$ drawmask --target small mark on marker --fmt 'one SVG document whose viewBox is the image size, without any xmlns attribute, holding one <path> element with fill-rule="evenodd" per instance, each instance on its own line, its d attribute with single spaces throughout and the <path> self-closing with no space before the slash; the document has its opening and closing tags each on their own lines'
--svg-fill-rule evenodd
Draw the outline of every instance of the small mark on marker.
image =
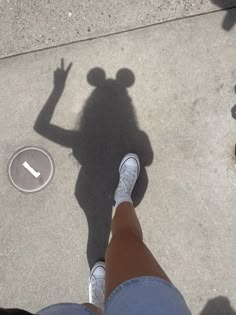
<svg viewBox="0 0 236 315">
<path fill-rule="evenodd" d="M 28 170 L 31 174 L 32 175 L 36 178 L 38 178 L 40 176 L 40 172 L 35 171 L 28 163 L 28 162 L 25 161 L 22 165 Z"/>
</svg>

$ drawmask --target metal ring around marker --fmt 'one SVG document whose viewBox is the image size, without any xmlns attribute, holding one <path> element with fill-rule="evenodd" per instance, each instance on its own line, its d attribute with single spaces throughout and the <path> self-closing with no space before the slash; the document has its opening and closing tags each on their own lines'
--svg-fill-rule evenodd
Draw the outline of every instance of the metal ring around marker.
<svg viewBox="0 0 236 315">
<path fill-rule="evenodd" d="M 52 179 L 54 174 L 54 163 L 52 158 L 50 154 L 46 150 L 39 147 L 33 146 L 26 146 L 16 151 L 11 158 L 8 165 L 8 174 L 11 184 L 21 192 L 30 193 L 37 192 L 45 188 L 49 183 Z M 26 156 L 28 152 L 28 157 Z M 32 188 L 29 187 L 32 186 Z"/>
</svg>

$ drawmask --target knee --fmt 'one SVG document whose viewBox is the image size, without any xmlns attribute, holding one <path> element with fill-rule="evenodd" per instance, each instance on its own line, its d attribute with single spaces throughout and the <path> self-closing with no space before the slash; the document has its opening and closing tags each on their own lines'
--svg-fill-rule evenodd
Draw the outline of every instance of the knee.
<svg viewBox="0 0 236 315">
<path fill-rule="evenodd" d="M 131 242 L 142 242 L 143 240 L 142 231 L 138 230 L 140 229 L 130 228 L 121 228 L 121 229 L 114 231 L 113 230 L 111 242 L 112 241 L 116 241 L 128 243 Z"/>
<path fill-rule="evenodd" d="M 112 234 L 112 237 L 110 242 L 106 250 L 105 255 L 105 261 L 109 261 L 109 257 L 119 257 L 124 255 L 129 254 L 133 251 L 134 248 L 139 248 L 143 246 L 143 243 L 142 236 L 139 231 L 135 230 L 128 230 L 124 229 L 122 230 L 116 231 L 116 232 Z"/>
</svg>

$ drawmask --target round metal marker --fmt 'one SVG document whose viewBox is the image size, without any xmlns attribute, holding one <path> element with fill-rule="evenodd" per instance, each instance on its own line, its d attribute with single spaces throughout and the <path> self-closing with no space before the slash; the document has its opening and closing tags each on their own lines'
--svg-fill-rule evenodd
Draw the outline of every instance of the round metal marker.
<svg viewBox="0 0 236 315">
<path fill-rule="evenodd" d="M 51 156 L 44 149 L 37 147 L 23 147 L 14 154 L 10 160 L 8 168 L 8 172 L 11 183 L 20 191 L 29 193 L 36 192 L 42 189 L 49 184 L 53 176 L 54 172 L 54 164 Z"/>
</svg>

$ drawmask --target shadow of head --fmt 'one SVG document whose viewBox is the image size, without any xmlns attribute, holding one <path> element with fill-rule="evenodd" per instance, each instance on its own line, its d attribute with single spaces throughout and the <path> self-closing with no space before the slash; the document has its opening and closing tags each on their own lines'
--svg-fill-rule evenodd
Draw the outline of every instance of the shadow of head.
<svg viewBox="0 0 236 315">
<path fill-rule="evenodd" d="M 227 10 L 227 12 L 222 24 L 222 28 L 227 31 L 229 31 L 232 29 L 236 22 L 236 10 L 232 8 L 236 7 L 234 6 L 236 5 L 235 0 L 211 0 L 212 3 L 215 4 L 221 8 Z"/>
<path fill-rule="evenodd" d="M 199 315 L 236 315 L 236 313 L 232 307 L 231 308 L 230 302 L 228 298 L 223 296 L 219 296 L 219 297 L 209 300 L 202 311 Z"/>
</svg>

